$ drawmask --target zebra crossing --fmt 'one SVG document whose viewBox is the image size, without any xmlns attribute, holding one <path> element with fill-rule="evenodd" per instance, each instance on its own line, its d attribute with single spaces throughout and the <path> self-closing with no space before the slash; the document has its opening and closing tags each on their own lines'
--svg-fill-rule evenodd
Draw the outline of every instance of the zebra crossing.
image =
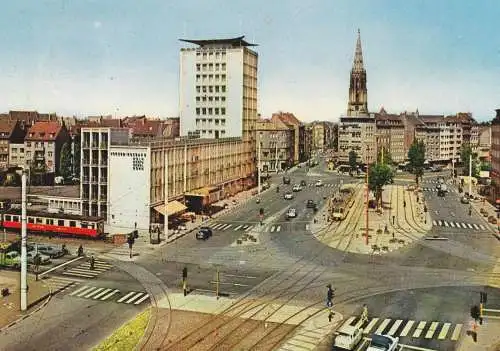
<svg viewBox="0 0 500 351">
<path fill-rule="evenodd" d="M 75 267 L 65 269 L 61 274 L 67 276 L 77 277 L 89 279 L 94 278 L 99 275 L 112 268 L 113 266 L 105 261 L 97 259 L 95 259 L 94 268 L 92 271 L 90 268 L 90 261 L 84 262 Z"/>
<path fill-rule="evenodd" d="M 68 294 L 69 296 L 92 300 L 97 301 L 115 301 L 116 303 L 120 303 L 132 305 L 139 305 L 150 298 L 147 292 L 134 291 L 130 291 L 123 294 L 119 289 L 89 286 L 86 285 L 75 290 Z"/>
<path fill-rule="evenodd" d="M 433 220 L 432 222 L 434 227 L 435 226 L 446 227 L 458 229 L 463 229 L 482 230 L 486 230 L 486 228 L 483 224 L 469 223 L 460 222 L 441 220 Z"/>
<path fill-rule="evenodd" d="M 79 279 L 66 277 L 51 276 L 46 278 L 45 277 L 44 282 L 48 285 L 49 285 L 53 294 L 60 292 L 62 292 L 75 286 L 79 284 L 83 281 Z"/>
<path fill-rule="evenodd" d="M 324 183 L 322 187 L 327 188 L 333 188 L 338 187 L 338 184 L 334 183 Z M 310 183 L 306 185 L 309 187 L 316 187 L 316 183 Z"/>
<path fill-rule="evenodd" d="M 358 316 L 350 316 L 343 325 L 351 325 L 362 329 L 364 335 L 375 334 L 382 334 L 397 337 L 404 337 L 416 339 L 433 339 L 441 341 L 447 340 L 456 341 L 459 339 L 463 328 L 463 324 L 454 324 L 449 322 L 431 321 L 422 321 L 386 318 L 372 318 L 364 322 L 361 321 Z"/>
<path fill-rule="evenodd" d="M 223 223 L 217 223 L 211 227 L 213 230 L 222 231 L 230 230 L 244 232 L 249 232 L 257 227 L 261 232 L 280 232 L 282 229 L 282 225 L 272 225 L 262 228 L 261 228 L 260 224 L 243 224 Z"/>
</svg>

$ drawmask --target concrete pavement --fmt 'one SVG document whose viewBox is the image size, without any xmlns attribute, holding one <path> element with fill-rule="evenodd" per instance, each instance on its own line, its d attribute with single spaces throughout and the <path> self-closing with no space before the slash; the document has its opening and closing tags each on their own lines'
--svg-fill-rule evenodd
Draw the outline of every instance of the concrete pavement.
<svg viewBox="0 0 500 351">
<path fill-rule="evenodd" d="M 488 320 L 486 317 L 482 325 L 478 325 L 477 336 L 477 342 L 474 342 L 471 336 L 465 335 L 460 341 L 457 348 L 457 351 L 496 351 L 500 350 L 500 320 L 494 319 Z"/>
</svg>

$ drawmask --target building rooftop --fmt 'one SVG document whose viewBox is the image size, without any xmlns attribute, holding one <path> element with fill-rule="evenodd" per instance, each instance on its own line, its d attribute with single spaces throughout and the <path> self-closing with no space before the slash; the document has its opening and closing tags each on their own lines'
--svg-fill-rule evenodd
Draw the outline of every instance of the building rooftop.
<svg viewBox="0 0 500 351">
<path fill-rule="evenodd" d="M 17 123 L 19 123 L 17 121 L 5 120 L 0 120 L 0 139 L 9 139 L 13 132 Z"/>
<path fill-rule="evenodd" d="M 49 121 L 39 121 L 34 123 L 32 127 L 30 127 L 26 135 L 26 140 L 35 140 L 46 141 L 55 140 L 63 127 L 62 125 L 57 122 Z"/>
<path fill-rule="evenodd" d="M 78 198 L 80 189 L 79 185 L 71 185 L 69 186 L 33 186 L 29 187 L 28 195 L 52 196 L 63 197 Z M 0 193 L 0 199 L 10 199 L 13 201 L 21 201 L 21 187 L 1 187 L 2 191 Z"/>
<path fill-rule="evenodd" d="M 239 37 L 223 39 L 211 39 L 205 40 L 183 39 L 179 39 L 180 41 L 195 44 L 201 47 L 212 46 L 229 45 L 233 47 L 241 47 L 258 46 L 258 44 L 249 43 L 245 40 L 243 35 Z"/>
<path fill-rule="evenodd" d="M 278 119 L 259 119 L 257 122 L 256 129 L 257 131 L 261 131 L 284 130 L 288 130 L 291 128 L 288 126 L 280 120 Z"/>
</svg>

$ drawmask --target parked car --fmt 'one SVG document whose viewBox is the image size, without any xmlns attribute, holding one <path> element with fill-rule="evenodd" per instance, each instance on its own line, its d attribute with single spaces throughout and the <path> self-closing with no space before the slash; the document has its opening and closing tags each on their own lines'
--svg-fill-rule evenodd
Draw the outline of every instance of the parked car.
<svg viewBox="0 0 500 351">
<path fill-rule="evenodd" d="M 11 251 L 5 254 L 5 265 L 14 267 L 15 268 L 19 268 L 21 265 L 20 254 L 16 251 Z"/>
<path fill-rule="evenodd" d="M 35 251 L 30 251 L 28 252 L 27 253 L 27 259 L 28 263 L 33 264 L 35 264 L 35 257 L 37 254 Z M 40 255 L 42 265 L 43 264 L 49 264 L 51 261 L 49 256 L 39 253 L 38 254 L 39 255 Z"/>
<path fill-rule="evenodd" d="M 461 201 L 462 204 L 469 204 L 469 198 L 467 196 L 463 196 L 460 201 Z"/>
<path fill-rule="evenodd" d="M 305 180 L 301 180 L 300 184 L 302 187 L 306 187 L 307 185 L 306 181 Z"/>
<path fill-rule="evenodd" d="M 399 338 L 386 335 L 377 334 L 373 334 L 372 339 L 368 348 L 367 351 L 395 351 L 397 348 L 399 342 Z"/>
<path fill-rule="evenodd" d="M 198 231 L 196 235 L 196 239 L 201 240 L 206 240 L 212 236 L 212 229 L 209 227 L 201 227 Z"/>
<path fill-rule="evenodd" d="M 297 184 L 293 186 L 292 191 L 297 192 L 301 191 L 302 189 L 300 185 Z"/>
<path fill-rule="evenodd" d="M 51 258 L 58 258 L 64 256 L 64 253 L 62 249 L 61 248 L 57 248 L 47 245 L 38 245 L 37 248 L 38 252 L 45 255 L 50 257 Z"/>
<path fill-rule="evenodd" d="M 262 191 L 266 190 L 270 188 L 270 184 L 266 182 L 262 184 L 261 187 L 261 191 Z"/>
<path fill-rule="evenodd" d="M 323 186 L 323 182 L 321 180 L 317 180 L 315 184 L 316 187 L 322 187 Z"/>
<path fill-rule="evenodd" d="M 284 194 L 284 198 L 285 200 L 289 200 L 293 199 L 294 195 L 293 197 L 293 193 L 289 192 L 288 192 Z"/>
<path fill-rule="evenodd" d="M 306 207 L 309 208 L 315 208 L 316 206 L 316 202 L 315 204 L 314 200 L 309 199 L 307 202 Z"/>
<path fill-rule="evenodd" d="M 492 215 L 488 217 L 488 222 L 492 224 L 497 224 L 497 218 L 494 216 Z"/>
<path fill-rule="evenodd" d="M 287 212 L 286 216 L 288 217 L 286 218 L 296 218 L 297 216 L 297 212 L 295 208 L 290 208 Z"/>
<path fill-rule="evenodd" d="M 334 347 L 347 350 L 353 350 L 359 344 L 363 337 L 362 329 L 349 325 L 344 325 L 338 329 L 334 341 Z"/>
</svg>

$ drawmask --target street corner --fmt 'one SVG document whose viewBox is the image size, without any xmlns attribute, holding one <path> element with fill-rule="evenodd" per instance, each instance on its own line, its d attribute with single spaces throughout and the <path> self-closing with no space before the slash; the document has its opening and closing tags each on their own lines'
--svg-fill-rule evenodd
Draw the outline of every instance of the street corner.
<svg viewBox="0 0 500 351">
<path fill-rule="evenodd" d="M 41 280 L 37 281 L 34 276 L 28 275 L 27 310 L 21 312 L 20 297 L 20 285 L 19 272 L 13 271 L 3 271 L 0 275 L 0 287 L 2 294 L 0 304 L 0 332 L 5 330 L 17 324 L 42 308 L 47 304 L 51 295 L 50 287 Z"/>
</svg>

